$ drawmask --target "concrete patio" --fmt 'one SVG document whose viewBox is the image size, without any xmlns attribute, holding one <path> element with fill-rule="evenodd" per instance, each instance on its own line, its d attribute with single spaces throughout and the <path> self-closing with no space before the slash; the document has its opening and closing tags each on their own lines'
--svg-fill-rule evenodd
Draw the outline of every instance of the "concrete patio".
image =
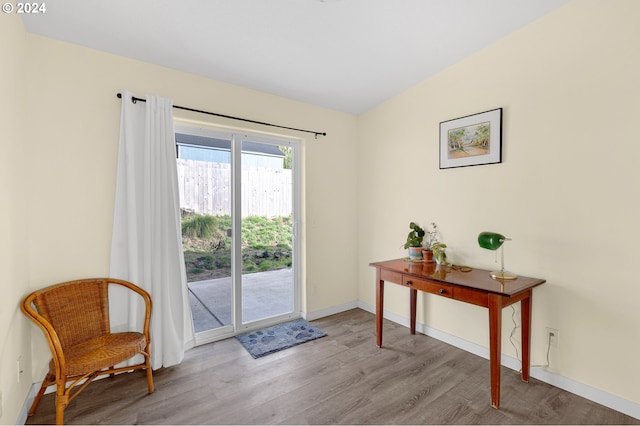
<svg viewBox="0 0 640 426">
<path fill-rule="evenodd" d="M 293 281 L 291 268 L 248 274 L 243 275 L 242 283 L 243 303 L 243 322 L 249 322 L 282 314 L 293 311 L 293 296 L 292 287 Z M 190 300 L 195 331 L 199 332 L 215 328 L 232 323 L 232 281 L 231 277 L 193 282 L 188 284 Z"/>
</svg>

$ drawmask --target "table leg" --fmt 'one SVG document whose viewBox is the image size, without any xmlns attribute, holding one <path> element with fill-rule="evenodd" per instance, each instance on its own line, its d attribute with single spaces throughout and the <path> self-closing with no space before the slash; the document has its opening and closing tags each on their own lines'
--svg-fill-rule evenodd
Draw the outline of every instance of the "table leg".
<svg viewBox="0 0 640 426">
<path fill-rule="evenodd" d="M 417 294 L 417 290 L 412 288 L 410 290 L 410 332 L 411 334 L 415 334 L 416 330 L 416 316 Z"/>
<path fill-rule="evenodd" d="M 383 323 L 383 317 L 384 295 L 384 280 L 380 280 L 380 270 L 377 268 L 376 279 L 376 329 L 377 347 L 382 347 Z"/>
<path fill-rule="evenodd" d="M 502 296 L 490 293 L 488 296 L 490 344 L 490 365 L 491 387 L 491 407 L 498 409 L 500 404 L 500 384 L 501 362 L 501 344 L 502 312 Z"/>
<path fill-rule="evenodd" d="M 521 300 L 521 329 L 522 373 L 522 381 L 529 382 L 530 364 L 530 351 L 531 335 L 530 331 L 531 327 L 531 301 L 532 291 L 529 289 L 527 297 Z"/>
</svg>

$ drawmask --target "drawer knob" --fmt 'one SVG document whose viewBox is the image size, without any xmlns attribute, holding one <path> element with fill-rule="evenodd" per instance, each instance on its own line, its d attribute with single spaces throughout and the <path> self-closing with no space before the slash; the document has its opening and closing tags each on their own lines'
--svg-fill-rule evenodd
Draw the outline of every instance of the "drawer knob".
<svg viewBox="0 0 640 426">
<path fill-rule="evenodd" d="M 410 280 L 406 280 L 406 285 L 411 285 L 412 284 Z"/>
<path fill-rule="evenodd" d="M 443 288 L 439 289 L 439 294 L 445 294 L 446 290 L 445 292 L 445 289 L 441 289 Z"/>
</svg>

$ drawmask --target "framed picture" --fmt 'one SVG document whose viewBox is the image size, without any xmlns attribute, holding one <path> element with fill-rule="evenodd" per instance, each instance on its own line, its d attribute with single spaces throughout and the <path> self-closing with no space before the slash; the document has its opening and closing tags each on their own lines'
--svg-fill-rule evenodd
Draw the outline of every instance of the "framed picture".
<svg viewBox="0 0 640 426">
<path fill-rule="evenodd" d="M 440 122 L 440 169 L 499 163 L 501 162 L 502 140 L 501 130 L 502 114 L 502 108 L 492 110 L 447 121 Z"/>
</svg>

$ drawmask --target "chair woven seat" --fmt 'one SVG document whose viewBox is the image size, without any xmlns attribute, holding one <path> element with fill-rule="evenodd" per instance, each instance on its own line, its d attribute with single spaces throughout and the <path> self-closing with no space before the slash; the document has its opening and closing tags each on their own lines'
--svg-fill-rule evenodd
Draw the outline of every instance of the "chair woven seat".
<svg viewBox="0 0 640 426">
<path fill-rule="evenodd" d="M 146 369 L 148 392 L 153 394 L 154 390 L 150 358 L 150 335 L 149 328 L 152 305 L 150 295 L 142 289 L 126 281 L 109 278 L 98 278 L 65 282 L 30 293 L 21 303 L 21 310 L 42 329 L 49 344 L 53 357 L 49 365 L 49 371 L 29 411 L 29 415 L 33 415 L 46 388 L 51 384 L 56 384 L 56 424 L 63 424 L 64 411 L 68 404 L 98 376 L 108 374 L 112 377 L 116 374 L 141 369 Z M 143 300 L 145 307 L 142 331 L 130 331 L 111 333 L 110 328 L 108 295 L 110 286 L 118 287 L 130 290 L 138 294 Z M 142 356 L 143 360 L 132 365 L 116 366 L 138 355 Z"/>
<path fill-rule="evenodd" d="M 147 344 L 145 336 L 141 333 L 135 332 L 124 332 L 120 333 L 109 334 L 95 338 L 71 347 L 67 348 L 68 356 L 66 357 L 67 367 L 67 375 L 75 376 L 90 373 L 101 370 L 110 366 L 113 366 L 125 361 L 139 353 L 144 352 Z M 55 364 L 52 358 L 50 365 L 51 371 L 55 371 Z"/>
</svg>

